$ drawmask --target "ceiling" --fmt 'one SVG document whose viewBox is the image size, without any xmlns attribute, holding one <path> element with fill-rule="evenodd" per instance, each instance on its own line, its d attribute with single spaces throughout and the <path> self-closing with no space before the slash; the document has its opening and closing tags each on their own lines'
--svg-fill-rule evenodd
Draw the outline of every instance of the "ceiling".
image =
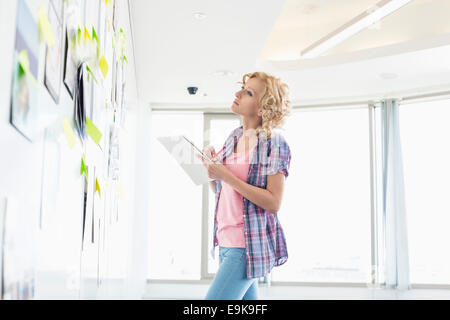
<svg viewBox="0 0 450 320">
<path fill-rule="evenodd" d="M 189 1 L 161 0 L 155 1 L 131 0 L 138 87 L 140 98 L 154 106 L 165 107 L 210 107 L 225 108 L 231 105 L 243 73 L 255 71 L 266 71 L 278 76 L 291 87 L 291 100 L 295 103 L 372 96 L 382 96 L 402 92 L 450 87 L 450 7 L 450 0 L 415 0 L 372 26 L 358 33 L 319 57 L 300 61 L 297 57 L 300 51 L 378 3 L 380 0 L 239 0 L 195 0 Z M 195 96 L 188 95 L 187 86 L 197 86 L 199 90 Z M 214 71 L 228 70 L 234 73 L 230 76 L 214 75 Z M 193 16 L 197 12 L 206 13 L 206 18 L 199 20 Z"/>
</svg>

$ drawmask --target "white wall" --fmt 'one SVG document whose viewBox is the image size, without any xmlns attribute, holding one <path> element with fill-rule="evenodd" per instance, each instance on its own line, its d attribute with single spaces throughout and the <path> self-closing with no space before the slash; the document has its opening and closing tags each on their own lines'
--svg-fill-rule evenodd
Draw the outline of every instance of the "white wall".
<svg viewBox="0 0 450 320">
<path fill-rule="evenodd" d="M 35 272 L 35 299 L 121 298 L 139 298 L 144 289 L 146 274 L 147 253 L 146 236 L 146 198 L 140 199 L 141 194 L 148 195 L 145 182 L 147 178 L 144 161 L 149 158 L 149 151 L 139 145 L 145 140 L 150 115 L 139 101 L 137 93 L 131 27 L 129 19 L 127 0 L 120 0 L 119 23 L 127 36 L 126 53 L 129 62 L 126 71 L 126 104 L 128 111 L 121 139 L 121 181 L 124 197 L 119 203 L 119 221 L 105 224 L 97 236 L 104 237 L 105 243 L 99 237 L 94 244 L 85 243 L 85 250 L 81 251 L 82 210 L 84 177 L 80 175 L 81 145 L 79 140 L 73 149 L 69 148 L 62 130 L 62 120 L 66 115 L 70 121 L 73 117 L 73 102 L 66 88 L 62 85 L 59 106 L 54 103 L 43 83 L 44 73 L 45 47 L 42 43 L 39 61 L 39 108 L 53 119 L 48 123 L 46 136 L 43 129 L 33 143 L 24 138 L 9 122 L 10 112 L 10 93 L 16 22 L 16 8 L 19 1 L 0 1 L 0 25 L 3 35 L 0 69 L 0 167 L 2 171 L 0 182 L 0 202 L 6 198 L 9 204 L 16 203 L 16 209 L 7 212 L 7 218 L 15 221 L 15 229 L 5 230 L 21 245 L 16 246 L 17 259 L 5 259 L 5 264 L 14 264 L 19 276 L 24 268 L 31 266 Z M 49 194 L 49 200 L 43 213 L 42 228 L 39 228 L 42 182 L 45 177 L 46 191 L 54 188 L 57 192 Z M 108 203 L 108 187 L 102 184 L 102 197 L 95 212 L 97 216 L 107 211 L 103 210 Z M 39 6 L 47 8 L 48 0 L 28 0 L 27 2 L 35 17 Z M 98 147 L 91 144 L 86 151 L 87 159 L 98 159 L 93 150 Z M 105 137 L 108 120 L 102 119 L 98 122 L 106 125 L 99 127 Z M 100 282 L 97 284 L 97 260 L 100 255 Z M 100 111 L 101 117 L 108 117 L 108 113 Z M 86 232 L 90 236 L 89 223 Z M 95 108 L 105 108 L 100 104 Z M 105 149 L 103 156 L 108 157 Z M 46 170 L 43 176 L 43 164 Z M 110 195 L 116 190 L 109 190 Z"/>
</svg>

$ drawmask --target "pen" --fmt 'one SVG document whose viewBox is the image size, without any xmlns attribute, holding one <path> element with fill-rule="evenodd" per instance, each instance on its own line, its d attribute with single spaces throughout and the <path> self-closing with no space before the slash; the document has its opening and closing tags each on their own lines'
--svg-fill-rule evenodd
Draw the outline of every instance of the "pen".
<svg viewBox="0 0 450 320">
<path fill-rule="evenodd" d="M 223 146 L 223 148 L 219 151 L 217 152 L 215 156 L 218 156 L 220 153 L 221 152 L 225 149 L 225 146 Z"/>
<path fill-rule="evenodd" d="M 182 137 L 194 147 L 202 156 L 210 161 L 213 161 L 208 157 L 199 149 L 188 139 L 183 135 Z"/>
</svg>

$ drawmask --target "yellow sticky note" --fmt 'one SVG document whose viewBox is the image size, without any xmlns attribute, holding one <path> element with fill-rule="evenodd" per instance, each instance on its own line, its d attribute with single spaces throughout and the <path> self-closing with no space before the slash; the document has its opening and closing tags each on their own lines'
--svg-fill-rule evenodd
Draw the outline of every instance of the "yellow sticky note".
<svg viewBox="0 0 450 320">
<path fill-rule="evenodd" d="M 92 39 L 86 27 L 84 29 L 84 43 L 86 43 L 87 38 L 91 43 L 92 41 Z"/>
<path fill-rule="evenodd" d="M 27 50 L 22 50 L 19 54 L 19 63 L 22 69 L 26 75 L 30 79 L 32 83 L 36 88 L 38 87 L 36 79 L 34 77 L 30 71 L 29 66 L 29 60 Z"/>
<path fill-rule="evenodd" d="M 67 140 L 70 148 L 74 148 L 73 147 L 76 143 L 76 138 L 75 136 L 68 120 L 66 116 L 65 119 L 63 121 L 63 130 Z"/>
<path fill-rule="evenodd" d="M 109 0 L 105 0 L 105 6 L 108 5 Z"/>
<path fill-rule="evenodd" d="M 98 192 L 99 197 L 101 198 L 101 193 L 99 184 L 97 179 L 96 177 L 96 182 L 95 191 Z"/>
<path fill-rule="evenodd" d="M 123 200 L 124 199 L 124 195 L 122 189 L 122 187 L 119 183 L 116 187 L 116 192 L 119 197 L 119 198 Z"/>
<path fill-rule="evenodd" d="M 40 34 L 41 42 L 43 38 L 48 46 L 52 46 L 55 44 L 55 40 L 53 31 L 47 15 L 43 7 L 38 8 L 38 25 L 40 32 Z"/>
<path fill-rule="evenodd" d="M 93 139 L 96 144 L 99 144 L 102 134 L 98 129 L 87 116 L 86 119 L 86 133 Z"/>
<path fill-rule="evenodd" d="M 105 78 L 106 78 L 108 73 L 109 67 L 105 57 L 102 55 L 99 62 L 99 67 L 104 77 Z"/>
</svg>

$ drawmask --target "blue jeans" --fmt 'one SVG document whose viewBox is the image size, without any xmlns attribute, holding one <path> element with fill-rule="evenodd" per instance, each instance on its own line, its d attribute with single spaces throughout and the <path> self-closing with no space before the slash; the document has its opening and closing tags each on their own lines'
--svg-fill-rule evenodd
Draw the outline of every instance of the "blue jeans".
<svg viewBox="0 0 450 320">
<path fill-rule="evenodd" d="M 219 246 L 219 268 L 207 293 L 205 299 L 208 300 L 258 300 L 258 278 L 246 278 L 246 266 L 247 264 L 245 248 L 229 248 Z"/>
</svg>

